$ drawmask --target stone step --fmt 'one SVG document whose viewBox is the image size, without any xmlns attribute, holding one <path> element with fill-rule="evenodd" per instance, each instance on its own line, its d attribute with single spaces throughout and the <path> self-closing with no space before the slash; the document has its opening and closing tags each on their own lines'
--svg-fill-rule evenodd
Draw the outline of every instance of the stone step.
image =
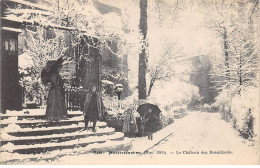
<svg viewBox="0 0 260 168">
<path fill-rule="evenodd" d="M 40 119 L 26 119 L 18 120 L 15 118 L 8 118 L 0 121 L 0 128 L 4 128 L 11 124 L 15 124 L 20 126 L 22 128 L 36 128 L 52 126 L 62 126 L 76 124 L 84 121 L 84 117 L 82 116 L 75 116 L 77 117 L 72 117 L 65 120 L 62 120 L 58 122 L 51 122 L 46 120 Z"/>
<path fill-rule="evenodd" d="M 95 143 L 104 143 L 108 140 L 115 141 L 119 141 L 124 139 L 124 134 L 120 132 L 116 132 L 115 134 L 109 135 L 98 136 L 94 136 L 72 140 L 64 142 L 60 142 L 58 143 L 52 142 L 43 144 L 25 145 L 18 145 L 8 144 L 2 147 L 1 148 L 1 152 L 13 152 L 23 154 L 31 154 L 42 153 L 59 149 L 59 150 L 66 149 L 71 149 L 79 147 L 85 147 L 88 145 Z"/>
<path fill-rule="evenodd" d="M 0 129 L 1 132 L 4 132 L 10 135 L 15 136 L 20 136 L 18 137 L 27 136 L 42 136 L 56 134 L 61 134 L 65 133 L 78 131 L 84 128 L 85 128 L 85 124 L 82 122 L 77 123 L 79 124 L 67 125 L 69 126 L 54 127 L 50 127 L 32 128 L 21 128 L 17 125 L 8 125 L 10 126 L 3 128 L 5 129 Z M 106 122 L 97 122 L 96 126 L 100 128 L 104 128 L 107 126 Z M 92 125 L 92 123 L 90 123 L 89 126 L 90 128 Z"/>
<path fill-rule="evenodd" d="M 11 159 L 17 159 L 17 158 L 12 158 L 17 156 L 19 160 L 24 159 L 34 160 L 48 158 L 50 153 L 54 159 L 58 156 L 66 156 L 68 152 L 64 152 L 69 150 L 72 155 L 100 149 L 103 147 L 103 150 L 113 149 L 117 148 L 118 150 L 127 149 L 131 146 L 131 143 L 126 143 L 124 139 L 124 134 L 120 132 L 115 132 L 115 128 L 108 128 L 106 122 L 97 122 L 96 132 L 88 130 L 84 130 L 85 127 L 83 114 L 79 111 L 75 112 L 69 112 L 69 118 L 58 122 L 50 122 L 45 119 L 45 109 L 41 109 L 37 110 L 33 110 L 28 113 L 23 111 L 15 114 L 10 112 L 0 115 L 0 146 L 1 164 L 3 161 L 2 156 L 8 153 L 12 155 L 12 157 L 6 157 L 7 161 Z M 93 126 L 93 122 L 89 122 L 89 127 Z"/>
<path fill-rule="evenodd" d="M 105 152 L 112 151 L 116 152 L 123 151 L 127 151 L 131 149 L 132 147 L 132 140 L 127 138 L 123 139 L 125 140 L 119 141 L 113 141 L 107 140 L 106 143 L 96 143 L 90 144 L 85 147 L 80 147 L 71 149 L 55 150 L 44 153 L 38 154 L 27 154 L 27 155 L 16 153 L 4 152 L 0 152 L 1 160 L 0 164 L 27 164 L 38 163 L 44 161 L 44 162 L 55 161 L 58 159 L 65 159 L 69 156 L 82 155 L 91 153 L 96 152 Z"/>
<path fill-rule="evenodd" d="M 10 142 L 11 143 L 15 145 L 25 145 L 40 144 L 52 142 L 63 142 L 80 138 L 90 137 L 91 136 L 95 136 L 110 135 L 115 133 L 115 129 L 113 128 L 105 127 L 107 128 L 100 128 L 96 130 L 96 132 L 89 131 L 85 130 L 78 131 L 70 133 L 59 134 L 55 134 L 42 136 L 29 136 L 17 137 L 8 135 L 4 136 L 1 136 L 0 145 L 1 146 L 5 145 Z"/>
<path fill-rule="evenodd" d="M 0 120 L 6 119 L 11 117 L 15 117 L 19 120 L 26 119 L 44 119 L 46 118 L 45 113 L 46 113 L 46 109 L 34 109 L 26 110 L 26 109 L 22 111 L 11 111 L 6 113 L 8 114 L 4 114 L 0 113 Z M 83 114 L 83 112 L 79 111 L 68 111 L 68 117 L 71 118 L 69 117 L 82 116 Z M 29 113 L 26 112 L 30 111 L 29 112 Z"/>
</svg>

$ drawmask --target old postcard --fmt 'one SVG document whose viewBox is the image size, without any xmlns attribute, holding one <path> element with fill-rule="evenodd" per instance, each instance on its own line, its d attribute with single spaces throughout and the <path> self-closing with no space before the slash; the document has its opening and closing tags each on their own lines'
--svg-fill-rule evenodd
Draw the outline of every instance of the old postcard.
<svg viewBox="0 0 260 168">
<path fill-rule="evenodd" d="M 1 79 L 0 146 L 0 165 L 56 164 L 65 165 L 95 164 L 104 165 L 112 164 L 131 165 L 142 164 L 217 165 L 253 165 L 260 164 L 259 147 L 259 111 L 260 107 L 259 72 L 259 0 L 54 0 L 1 0 Z"/>
</svg>

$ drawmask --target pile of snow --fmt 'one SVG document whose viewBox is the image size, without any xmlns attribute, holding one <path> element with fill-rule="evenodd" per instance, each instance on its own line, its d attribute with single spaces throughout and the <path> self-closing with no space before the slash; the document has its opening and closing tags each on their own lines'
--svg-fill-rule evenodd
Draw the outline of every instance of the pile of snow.
<svg viewBox="0 0 260 168">
<path fill-rule="evenodd" d="M 12 136 L 5 132 L 1 132 L 0 134 L 0 138 L 3 140 L 10 140 L 14 138 L 14 136 Z"/>
<path fill-rule="evenodd" d="M 14 116 L 10 117 L 9 117 L 5 119 L 1 120 L 1 123 L 5 123 L 12 124 L 16 123 L 18 119 L 18 117 Z"/>
<path fill-rule="evenodd" d="M 2 146 L 1 149 L 1 150 L 11 152 L 16 148 L 14 144 L 10 142 L 8 142 L 8 143 Z"/>
<path fill-rule="evenodd" d="M 4 132 L 16 132 L 22 129 L 21 128 L 19 125 L 13 124 L 9 124 L 8 126 L 4 128 Z"/>
</svg>

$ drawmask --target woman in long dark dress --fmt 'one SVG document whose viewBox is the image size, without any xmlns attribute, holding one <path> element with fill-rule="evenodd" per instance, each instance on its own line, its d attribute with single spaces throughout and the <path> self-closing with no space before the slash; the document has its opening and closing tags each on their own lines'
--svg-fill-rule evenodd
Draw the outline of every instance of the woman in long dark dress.
<svg viewBox="0 0 260 168">
<path fill-rule="evenodd" d="M 48 96 L 47 102 L 46 115 L 46 119 L 52 122 L 60 121 L 62 119 L 66 119 L 68 115 L 67 112 L 65 102 L 65 96 L 64 85 L 63 80 L 59 73 L 59 71 L 62 66 L 62 60 L 58 59 L 57 61 L 54 61 L 46 64 L 42 71 L 41 77 L 44 84 L 50 83 L 51 85 Z"/>
<path fill-rule="evenodd" d="M 67 112 L 65 104 L 65 94 L 63 86 L 63 81 L 60 75 L 53 75 L 51 79 L 51 87 L 49 91 L 48 97 L 47 104 L 46 116 L 47 120 L 54 121 L 59 121 L 59 120 L 67 118 Z"/>
<path fill-rule="evenodd" d="M 97 121 L 102 119 L 104 115 L 104 108 L 101 95 L 100 94 L 96 92 L 96 87 L 94 86 L 92 86 L 91 91 L 91 93 L 87 94 L 86 97 L 84 104 L 84 109 L 83 111 L 85 123 L 85 129 L 88 129 L 88 125 L 89 121 L 93 122 L 93 126 L 92 130 L 95 131 L 96 123 Z"/>
</svg>

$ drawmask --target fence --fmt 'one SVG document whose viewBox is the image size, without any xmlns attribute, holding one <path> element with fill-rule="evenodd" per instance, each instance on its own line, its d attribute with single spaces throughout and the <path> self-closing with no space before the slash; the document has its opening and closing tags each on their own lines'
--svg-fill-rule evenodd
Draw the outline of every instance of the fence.
<svg viewBox="0 0 260 168">
<path fill-rule="evenodd" d="M 20 88 L 22 100 L 22 104 L 24 104 L 26 99 L 26 91 L 25 87 L 23 87 L 21 86 Z"/>
<path fill-rule="evenodd" d="M 75 87 L 65 88 L 65 103 L 68 111 L 76 111 L 80 110 L 83 111 L 85 98 L 86 98 L 87 91 L 82 88 Z M 121 100 L 117 100 L 117 97 L 104 96 L 103 94 L 104 103 L 106 108 L 109 109 L 124 109 L 127 107 L 127 103 Z M 26 92 L 25 88 L 21 88 L 22 96 L 22 103 L 25 104 L 26 102 Z M 38 106 L 38 107 L 42 106 L 42 102 L 41 98 L 35 102 Z"/>
<path fill-rule="evenodd" d="M 67 109 L 67 110 L 72 111 L 83 110 L 84 102 L 86 95 L 87 92 L 82 88 L 72 87 L 65 89 L 65 102 Z M 21 92 L 22 104 L 26 104 L 26 106 L 28 106 L 29 102 L 26 102 L 26 89 L 23 87 L 20 88 Z M 41 107 L 43 104 L 42 99 L 40 98 L 36 100 L 34 104 L 38 107 L 34 107 L 34 108 Z M 29 107 L 25 107 L 27 108 Z"/>
<path fill-rule="evenodd" d="M 82 111 L 84 106 L 84 102 L 86 95 L 87 92 L 84 90 L 80 88 L 74 87 L 66 89 L 65 90 L 65 101 L 67 109 L 67 110 L 71 111 L 75 111 L 80 110 Z"/>
</svg>

